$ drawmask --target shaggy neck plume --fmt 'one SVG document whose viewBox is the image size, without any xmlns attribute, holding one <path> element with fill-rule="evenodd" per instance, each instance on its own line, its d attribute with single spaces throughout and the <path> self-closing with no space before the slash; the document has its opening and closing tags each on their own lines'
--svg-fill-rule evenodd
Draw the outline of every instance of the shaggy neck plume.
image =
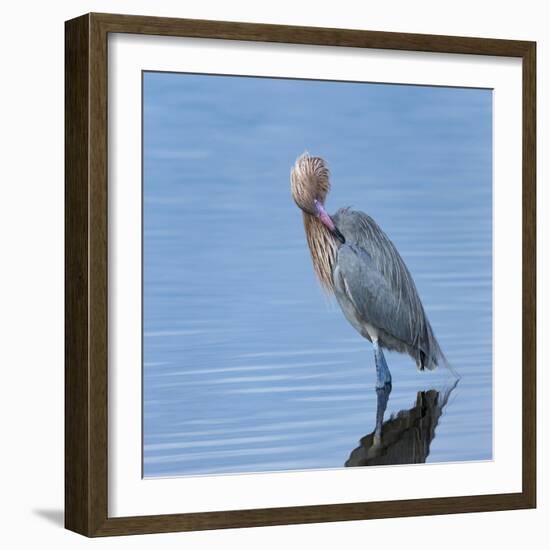
<svg viewBox="0 0 550 550">
<path fill-rule="evenodd" d="M 307 213 L 303 213 L 304 224 L 307 241 L 310 251 L 315 272 L 323 288 L 327 291 L 334 292 L 332 273 L 332 269 L 334 264 L 336 253 L 336 243 L 334 238 L 324 225 L 316 218 Z"/>
</svg>

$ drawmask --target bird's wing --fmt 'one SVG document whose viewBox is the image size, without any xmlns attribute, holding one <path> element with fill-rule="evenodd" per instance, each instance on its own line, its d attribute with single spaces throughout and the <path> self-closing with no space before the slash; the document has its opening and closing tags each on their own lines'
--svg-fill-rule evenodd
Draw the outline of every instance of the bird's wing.
<svg viewBox="0 0 550 550">
<path fill-rule="evenodd" d="M 357 305 L 358 311 L 365 319 L 414 349 L 423 352 L 426 358 L 421 358 L 420 367 L 434 368 L 442 361 L 446 363 L 445 358 L 431 328 L 412 277 L 402 258 L 391 240 L 372 218 L 363 212 L 346 209 L 341 209 L 333 217 L 335 224 L 345 237 L 347 244 L 341 247 L 338 255 L 337 264 L 346 283 L 350 297 Z"/>
<path fill-rule="evenodd" d="M 410 312 L 374 261 L 371 254 L 359 246 L 346 244 L 339 247 L 334 274 L 340 281 L 335 281 L 336 285 L 344 291 L 347 299 L 353 304 L 355 310 L 362 320 L 385 332 L 404 343 L 410 345 L 414 345 L 415 335 L 411 329 Z M 339 298 L 337 292 L 335 297 Z"/>
</svg>

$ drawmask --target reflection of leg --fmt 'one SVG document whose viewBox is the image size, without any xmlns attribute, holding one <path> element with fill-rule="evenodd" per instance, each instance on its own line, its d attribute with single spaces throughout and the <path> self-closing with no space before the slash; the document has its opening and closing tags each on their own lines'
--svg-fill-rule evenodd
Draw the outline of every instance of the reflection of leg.
<svg viewBox="0 0 550 550">
<path fill-rule="evenodd" d="M 375 443 L 380 443 L 382 434 L 382 428 L 384 416 L 391 391 L 391 384 L 386 384 L 384 387 L 376 389 L 377 397 L 377 402 L 376 425 L 374 439 L 375 437 Z"/>
<path fill-rule="evenodd" d="M 379 345 L 376 339 L 373 343 L 374 353 L 376 368 L 377 377 L 376 386 L 378 388 L 382 388 L 386 385 L 391 385 L 391 375 L 388 367 L 382 350 Z"/>
</svg>

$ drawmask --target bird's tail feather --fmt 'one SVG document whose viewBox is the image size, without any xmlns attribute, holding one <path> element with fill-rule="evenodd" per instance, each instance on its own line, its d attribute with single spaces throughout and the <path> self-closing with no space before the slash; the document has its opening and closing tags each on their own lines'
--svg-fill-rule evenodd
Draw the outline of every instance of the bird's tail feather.
<svg viewBox="0 0 550 550">
<path fill-rule="evenodd" d="M 456 380 L 460 380 L 460 376 L 458 373 L 446 357 L 441 348 L 438 341 L 435 336 L 431 327 L 428 322 L 427 333 L 427 342 L 429 350 L 428 353 L 420 352 L 420 358 L 417 364 L 421 370 L 427 369 L 429 370 L 433 370 L 440 366 L 445 368 L 453 375 Z"/>
<path fill-rule="evenodd" d="M 438 345 L 438 357 L 436 366 L 441 366 L 447 369 L 453 376 L 457 382 L 461 377 L 453 366 L 448 360 Z"/>
</svg>

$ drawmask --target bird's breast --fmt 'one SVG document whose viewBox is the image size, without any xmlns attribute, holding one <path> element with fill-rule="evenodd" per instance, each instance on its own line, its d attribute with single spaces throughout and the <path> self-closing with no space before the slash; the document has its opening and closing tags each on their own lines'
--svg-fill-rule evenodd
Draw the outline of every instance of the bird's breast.
<svg viewBox="0 0 550 550">
<path fill-rule="evenodd" d="M 336 263 L 333 271 L 334 291 L 335 296 L 344 315 L 348 321 L 360 334 L 365 335 L 365 321 L 359 311 L 351 296 L 347 287 L 345 279 L 340 269 Z"/>
</svg>

